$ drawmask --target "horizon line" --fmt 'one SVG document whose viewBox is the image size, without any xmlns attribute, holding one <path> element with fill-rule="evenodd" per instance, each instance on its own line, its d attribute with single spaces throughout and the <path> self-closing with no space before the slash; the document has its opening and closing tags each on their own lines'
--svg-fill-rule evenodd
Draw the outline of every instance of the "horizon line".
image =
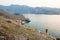
<svg viewBox="0 0 60 40">
<path fill-rule="evenodd" d="M 48 8 L 59 8 L 57 7 L 53 7 L 41 6 L 34 6 L 24 5 L 20 4 L 22 5 L 17 4 L 13 4 L 7 5 L 1 5 L 0 3 L 0 6 L 13 6 L 11 5 L 15 6 L 13 5 L 22 6 L 26 6 L 35 8 L 37 7 L 41 7 L 45 8 L 43 7 Z"/>
</svg>

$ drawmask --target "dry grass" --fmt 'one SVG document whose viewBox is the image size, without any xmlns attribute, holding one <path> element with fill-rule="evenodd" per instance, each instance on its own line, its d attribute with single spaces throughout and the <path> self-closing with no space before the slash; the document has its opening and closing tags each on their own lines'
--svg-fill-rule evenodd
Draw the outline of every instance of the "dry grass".
<svg viewBox="0 0 60 40">
<path fill-rule="evenodd" d="M 25 38 L 24 37 L 29 39 L 30 40 L 41 40 L 41 36 L 38 31 L 37 31 L 34 29 L 32 29 L 23 25 L 19 24 L 19 23 L 12 20 L 1 17 L 0 18 L 0 32 L 4 33 L 8 35 L 13 35 L 19 38 L 22 37 L 19 35 L 25 36 L 21 38 Z M 54 39 L 50 39 L 48 40 L 52 40 Z M 21 37 L 18 37 L 19 36 Z"/>
<path fill-rule="evenodd" d="M 33 40 L 33 39 L 35 40 L 36 37 L 36 40 L 38 39 L 39 40 L 39 38 L 38 35 L 32 33 L 36 33 L 36 32 L 34 32 L 34 30 L 32 30 L 31 28 L 25 27 L 25 26 L 17 23 L 15 23 L 15 21 L 12 20 L 12 21 L 9 21 L 8 19 L 2 17 L 0 17 L 0 26 L 1 28 L 4 28 L 2 29 L 4 33 L 8 34 L 8 35 L 14 34 L 14 35 L 24 35 L 26 37 L 30 39 Z M 3 29 L 4 29 L 4 30 Z"/>
</svg>

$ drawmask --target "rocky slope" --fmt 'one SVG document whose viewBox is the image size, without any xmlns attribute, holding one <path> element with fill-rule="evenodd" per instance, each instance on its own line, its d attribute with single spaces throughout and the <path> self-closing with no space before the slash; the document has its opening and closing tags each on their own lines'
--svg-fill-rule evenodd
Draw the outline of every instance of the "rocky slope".
<svg viewBox="0 0 60 40">
<path fill-rule="evenodd" d="M 22 25 L 20 21 L 16 20 L 18 21 L 16 21 L 2 17 L 0 15 L 0 40 L 54 40 L 56 39 L 47 34 L 40 32 L 37 31 L 37 30 L 29 28 L 29 27 Z"/>
<path fill-rule="evenodd" d="M 24 16 L 20 14 L 21 15 L 15 15 L 11 13 L 10 13 L 7 11 L 0 9 L 0 16 L 2 16 L 9 19 L 16 20 L 26 20 L 24 19 L 28 20 L 30 20 L 24 17 Z"/>
</svg>

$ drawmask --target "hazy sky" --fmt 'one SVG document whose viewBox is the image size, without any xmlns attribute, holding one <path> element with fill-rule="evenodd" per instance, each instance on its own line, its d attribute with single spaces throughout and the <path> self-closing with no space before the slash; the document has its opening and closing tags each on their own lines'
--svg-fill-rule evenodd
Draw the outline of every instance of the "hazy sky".
<svg viewBox="0 0 60 40">
<path fill-rule="evenodd" d="M 22 5 L 26 5 L 34 7 L 38 6 L 39 7 L 53 7 L 60 8 L 60 0 L 0 0 L 0 5 L 8 5 L 15 4 Z"/>
</svg>

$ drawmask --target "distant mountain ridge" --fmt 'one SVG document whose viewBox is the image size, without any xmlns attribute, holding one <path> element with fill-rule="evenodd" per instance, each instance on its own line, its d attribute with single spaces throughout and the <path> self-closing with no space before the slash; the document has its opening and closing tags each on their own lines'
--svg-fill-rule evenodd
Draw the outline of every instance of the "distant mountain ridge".
<svg viewBox="0 0 60 40">
<path fill-rule="evenodd" d="M 60 8 L 55 8 L 43 7 L 31 7 L 24 5 L 14 5 L 6 6 L 0 5 L 0 9 L 3 9 L 7 11 L 12 13 L 16 13 L 27 14 L 31 13 L 34 14 L 58 14 L 59 16 L 60 12 Z"/>
</svg>

